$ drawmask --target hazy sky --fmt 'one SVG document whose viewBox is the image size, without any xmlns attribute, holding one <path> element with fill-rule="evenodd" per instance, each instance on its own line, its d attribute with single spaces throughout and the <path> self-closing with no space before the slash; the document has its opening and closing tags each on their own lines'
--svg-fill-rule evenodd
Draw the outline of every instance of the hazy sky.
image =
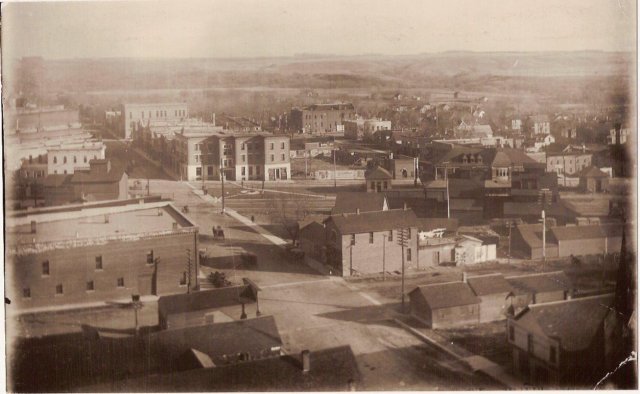
<svg viewBox="0 0 640 394">
<path fill-rule="evenodd" d="M 288 56 L 298 53 L 314 53 L 343 55 L 373 53 L 394 55 L 455 50 L 492 51 L 601 50 L 636 50 L 635 0 L 321 0 L 226 0 L 194 1 L 176 0 L 171 1 L 50 2 L 46 3 L 12 3 L 2 5 L 2 26 L 3 56 L 15 57 L 37 55 L 49 58 L 88 57 L 235 57 Z"/>
</svg>

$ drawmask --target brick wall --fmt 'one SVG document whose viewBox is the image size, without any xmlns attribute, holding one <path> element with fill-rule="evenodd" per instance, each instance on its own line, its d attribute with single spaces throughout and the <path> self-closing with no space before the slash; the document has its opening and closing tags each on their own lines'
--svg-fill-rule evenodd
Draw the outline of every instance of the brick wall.
<svg viewBox="0 0 640 394">
<path fill-rule="evenodd" d="M 157 273 L 157 295 L 186 292 L 186 285 L 179 284 L 183 274 L 187 270 L 187 254 L 186 249 L 190 249 L 192 265 L 191 274 L 191 283 L 195 287 L 197 267 L 197 232 L 186 232 L 131 241 L 114 241 L 101 245 L 46 251 L 41 253 L 9 257 L 7 268 L 8 282 L 7 295 L 17 308 L 31 308 L 129 298 L 133 294 L 138 294 L 144 291 L 142 286 L 150 290 L 154 268 L 154 264 L 147 264 L 147 253 L 152 250 L 154 258 L 159 258 Z M 49 275 L 44 277 L 42 264 L 49 260 Z M 96 256 L 102 256 L 102 270 L 96 270 Z M 59 283 L 63 285 L 64 295 L 56 295 L 56 287 Z M 90 280 L 94 282 L 95 291 L 87 291 L 87 284 Z M 23 298 L 23 291 L 26 287 L 30 290 L 31 298 Z M 124 278 L 124 287 L 117 287 L 118 278 Z"/>
</svg>

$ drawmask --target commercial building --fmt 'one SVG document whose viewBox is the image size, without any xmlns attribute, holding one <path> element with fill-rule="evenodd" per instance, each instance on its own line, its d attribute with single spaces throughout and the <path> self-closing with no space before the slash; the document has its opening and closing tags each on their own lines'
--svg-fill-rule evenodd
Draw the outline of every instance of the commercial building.
<svg viewBox="0 0 640 394">
<path fill-rule="evenodd" d="M 330 104 L 315 104 L 301 108 L 295 108 L 291 110 L 290 119 L 290 128 L 294 131 L 305 133 L 316 134 L 344 132 L 344 122 L 348 120 L 352 120 L 356 119 L 355 106 L 351 103 L 332 103 Z"/>
<path fill-rule="evenodd" d="M 61 144 L 60 146 L 49 147 L 47 151 L 47 174 L 73 174 L 77 170 L 84 170 L 89 169 L 91 160 L 101 160 L 105 159 L 106 147 L 102 141 L 84 141 L 80 143 Z"/>
<path fill-rule="evenodd" d="M 129 139 L 133 138 L 132 134 L 139 130 L 153 121 L 170 121 L 183 120 L 189 117 L 189 109 L 187 103 L 126 103 L 121 105 L 121 123 L 118 131 L 120 138 Z"/>
<path fill-rule="evenodd" d="M 139 295 L 185 293 L 188 286 L 196 288 L 198 267 L 198 227 L 182 214 L 168 201 L 142 200 L 90 204 L 53 209 L 43 209 L 7 218 L 7 244 L 5 269 L 7 280 L 6 296 L 12 300 L 10 313 L 49 307 L 129 299 L 135 294 Z"/>
<path fill-rule="evenodd" d="M 611 355 L 611 339 L 616 319 L 613 293 L 597 296 L 530 305 L 521 312 L 508 320 L 507 329 L 508 341 L 512 352 L 513 372 L 527 383 L 537 387 L 592 387 L 610 371 L 606 368 Z"/>
<path fill-rule="evenodd" d="M 547 152 L 546 159 L 546 163 L 547 171 L 559 174 L 573 175 L 592 165 L 592 154 L 586 151 L 582 152 L 578 151 L 566 152 L 555 152 L 553 153 Z"/>
<path fill-rule="evenodd" d="M 359 118 L 352 120 L 347 120 L 343 122 L 344 126 L 344 134 L 345 138 L 356 140 L 369 140 L 373 139 L 373 136 L 376 131 L 392 130 L 391 121 L 379 119 L 378 118 L 366 119 Z"/>
</svg>

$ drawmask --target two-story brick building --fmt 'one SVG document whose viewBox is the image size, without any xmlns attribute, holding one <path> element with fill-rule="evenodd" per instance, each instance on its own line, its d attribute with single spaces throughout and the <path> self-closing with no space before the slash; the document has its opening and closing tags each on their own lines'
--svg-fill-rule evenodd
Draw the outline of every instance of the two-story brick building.
<svg viewBox="0 0 640 394">
<path fill-rule="evenodd" d="M 352 103 L 332 103 L 330 104 L 315 104 L 301 108 L 295 108 L 291 110 L 290 119 L 290 126 L 291 130 L 305 133 L 316 134 L 339 132 L 344 132 L 344 127 L 343 122 L 347 120 L 354 120 L 356 117 L 355 108 Z"/>
<path fill-rule="evenodd" d="M 182 120 L 189 117 L 189 108 L 187 103 L 126 103 L 121 105 L 120 114 L 121 112 L 121 121 L 120 128 L 116 130 L 121 138 L 128 139 L 133 138 L 133 133 L 148 125 L 150 122 L 159 120 L 168 121 Z"/>
<path fill-rule="evenodd" d="M 102 203 L 53 209 L 42 209 L 7 219 L 7 247 L 5 253 L 5 270 L 7 277 L 6 295 L 12 301 L 7 313 L 17 313 L 46 307 L 130 299 L 133 294 L 156 295 L 186 292 L 188 285 L 196 289 L 198 266 L 198 227 L 182 214 L 168 201 L 142 200 Z"/>
</svg>

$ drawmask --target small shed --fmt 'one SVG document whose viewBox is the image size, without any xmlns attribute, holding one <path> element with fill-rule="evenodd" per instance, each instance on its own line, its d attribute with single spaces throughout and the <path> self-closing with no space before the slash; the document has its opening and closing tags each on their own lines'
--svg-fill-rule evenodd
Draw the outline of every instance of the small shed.
<svg viewBox="0 0 640 394">
<path fill-rule="evenodd" d="M 507 314 L 507 310 L 511 303 L 512 287 L 506 280 L 502 274 L 498 273 L 467 278 L 467 282 L 474 293 L 481 301 L 479 318 L 481 322 L 487 322 L 506 319 Z"/>
<path fill-rule="evenodd" d="M 391 190 L 391 186 L 393 177 L 387 170 L 379 166 L 374 168 L 370 169 L 365 172 L 366 190 L 368 192 L 383 192 L 389 190 Z"/>
<path fill-rule="evenodd" d="M 588 193 L 597 193 L 606 192 L 608 189 L 609 179 L 609 175 L 598 168 L 592 165 L 585 168 L 578 173 L 579 181 L 579 188 L 581 192 Z"/>
<path fill-rule="evenodd" d="M 479 323 L 479 318 L 480 300 L 473 292 L 466 282 L 449 282 L 444 283 L 420 286 L 409 293 L 411 309 L 411 314 L 431 328 L 450 328 Z"/>
<path fill-rule="evenodd" d="M 237 318 L 246 318 L 245 305 L 256 303 L 258 290 L 254 285 L 248 284 L 240 286 L 235 286 L 198 291 L 186 294 L 178 294 L 160 297 L 158 301 L 158 312 L 159 324 L 162 329 L 168 329 L 188 327 L 215 323 L 216 315 L 220 313 L 220 308 L 241 307 L 241 311 L 238 309 Z"/>
</svg>

